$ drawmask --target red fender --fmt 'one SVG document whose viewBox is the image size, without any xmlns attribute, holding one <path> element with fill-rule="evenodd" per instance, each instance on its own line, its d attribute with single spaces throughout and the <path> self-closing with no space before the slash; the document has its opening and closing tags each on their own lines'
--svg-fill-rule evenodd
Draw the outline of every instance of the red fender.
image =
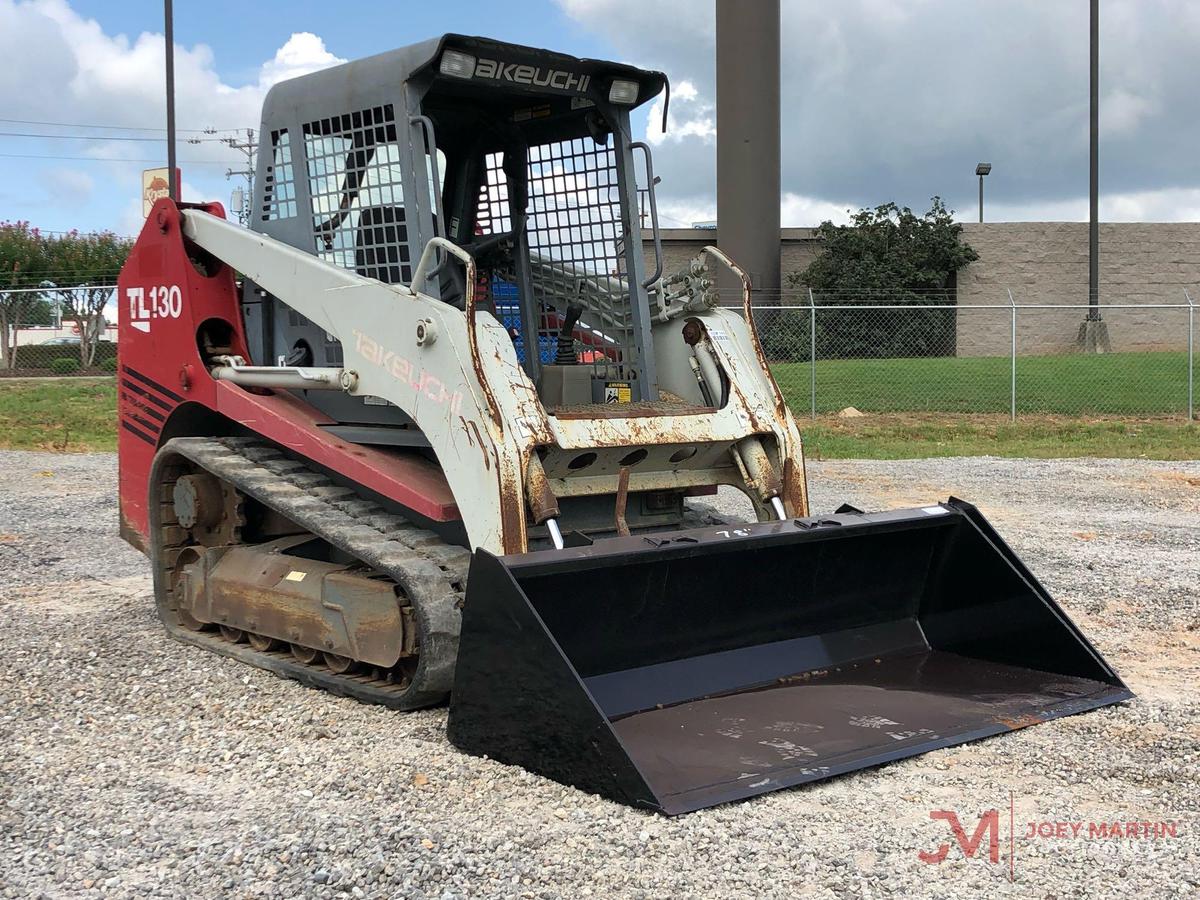
<svg viewBox="0 0 1200 900">
<path fill-rule="evenodd" d="M 152 460 L 159 447 L 169 438 L 212 434 L 218 422 L 226 433 L 255 433 L 291 452 L 363 486 L 436 523 L 458 520 L 459 512 L 440 467 L 421 456 L 396 450 L 351 444 L 333 436 L 319 426 L 333 421 L 289 392 L 252 392 L 232 384 L 213 380 L 201 355 L 199 337 L 203 330 L 221 332 L 228 340 L 232 353 L 249 358 L 234 273 L 227 265 L 213 263 L 209 275 L 191 261 L 207 256 L 181 235 L 180 209 L 196 209 L 225 219 L 221 204 L 177 204 L 166 198 L 156 202 L 118 280 L 118 440 L 121 536 L 143 550 L 148 544 L 148 481 Z"/>
</svg>

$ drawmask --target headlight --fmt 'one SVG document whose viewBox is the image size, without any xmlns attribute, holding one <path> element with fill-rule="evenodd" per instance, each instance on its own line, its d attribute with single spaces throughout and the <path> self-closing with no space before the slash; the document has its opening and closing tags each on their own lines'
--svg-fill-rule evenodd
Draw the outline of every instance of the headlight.
<svg viewBox="0 0 1200 900">
<path fill-rule="evenodd" d="M 448 49 L 443 52 L 439 66 L 440 73 L 449 76 L 467 79 L 473 76 L 476 64 L 476 57 L 453 49 Z"/>
<path fill-rule="evenodd" d="M 624 105 L 633 105 L 637 100 L 639 92 L 639 86 L 637 82 L 622 80 L 614 80 L 611 84 L 608 97 L 610 103 Z"/>
</svg>

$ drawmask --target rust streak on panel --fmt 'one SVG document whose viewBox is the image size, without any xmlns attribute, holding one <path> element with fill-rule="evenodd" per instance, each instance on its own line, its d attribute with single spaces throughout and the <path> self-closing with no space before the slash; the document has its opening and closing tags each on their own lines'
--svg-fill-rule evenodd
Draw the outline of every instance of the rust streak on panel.
<svg viewBox="0 0 1200 900">
<path fill-rule="evenodd" d="M 526 468 L 526 488 L 530 509 L 534 523 L 541 524 L 549 518 L 557 518 L 560 514 L 558 500 L 550 485 L 541 459 L 536 452 L 531 452 Z"/>
<path fill-rule="evenodd" d="M 809 515 L 809 507 L 805 474 L 803 465 L 797 465 L 795 458 L 788 455 L 784 460 L 783 485 L 783 501 L 787 512 L 793 516 L 804 517 Z"/>
<path fill-rule="evenodd" d="M 485 402 L 489 416 L 502 436 L 504 431 L 503 418 L 498 404 L 486 375 L 480 354 L 477 339 L 475 296 L 476 266 L 472 260 L 466 264 L 466 288 L 465 309 L 469 349 L 474 373 L 485 396 Z"/>
<path fill-rule="evenodd" d="M 497 469 L 496 473 L 499 497 L 499 509 L 501 521 L 501 541 L 504 554 L 521 553 L 526 552 L 525 513 L 525 505 L 522 487 L 519 481 L 512 478 L 507 466 L 497 460 Z"/>
<path fill-rule="evenodd" d="M 615 504 L 615 524 L 618 535 L 625 537 L 630 536 L 630 530 L 627 522 L 626 515 L 630 470 L 628 466 L 622 466 L 619 473 Z"/>
</svg>

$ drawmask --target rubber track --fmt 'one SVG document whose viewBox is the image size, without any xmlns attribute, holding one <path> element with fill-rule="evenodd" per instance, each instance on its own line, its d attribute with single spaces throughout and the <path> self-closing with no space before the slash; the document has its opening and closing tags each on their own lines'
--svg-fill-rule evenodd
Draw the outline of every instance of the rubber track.
<svg viewBox="0 0 1200 900">
<path fill-rule="evenodd" d="M 254 438 L 174 438 L 157 453 L 150 481 L 159 495 L 151 497 L 150 511 L 155 593 L 161 617 L 172 637 L 333 693 L 401 710 L 425 707 L 444 702 L 452 686 L 470 554 L 465 548 L 448 544 L 436 534 L 392 513 L 268 444 Z M 161 493 L 163 484 L 174 480 L 169 473 L 178 468 L 180 456 L 397 582 L 410 602 L 418 630 L 418 665 L 410 684 L 403 685 L 366 675 L 338 675 L 321 666 L 299 663 L 287 650 L 264 652 L 225 640 L 210 632 L 195 632 L 174 622 L 168 604 L 171 574 L 164 556 L 177 546 L 164 542 L 174 527 L 163 519 L 172 504 Z"/>
</svg>

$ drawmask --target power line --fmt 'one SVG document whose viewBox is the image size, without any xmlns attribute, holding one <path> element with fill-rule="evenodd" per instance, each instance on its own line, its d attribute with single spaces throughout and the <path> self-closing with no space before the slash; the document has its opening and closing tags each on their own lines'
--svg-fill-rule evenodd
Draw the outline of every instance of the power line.
<svg viewBox="0 0 1200 900">
<path fill-rule="evenodd" d="M 0 287 L 0 294 L 27 294 L 32 293 L 36 294 L 71 291 L 87 289 L 102 290 L 115 290 L 116 284 L 99 285 L 87 284 L 47 287 L 28 287 L 10 288 Z"/>
<path fill-rule="evenodd" d="M 40 272 L 30 273 L 28 278 L 17 278 L 23 283 L 32 287 L 39 287 L 42 281 L 53 281 L 57 278 L 78 277 L 107 278 L 116 276 L 120 270 L 115 268 L 114 270 L 73 272 L 69 271 L 55 272 Z M 31 283 L 33 279 L 39 280 L 37 286 Z M 54 289 L 56 285 L 46 287 L 47 290 Z M 122 240 L 134 240 L 126 237 Z"/>
<path fill-rule="evenodd" d="M 18 154 L 0 153 L 0 158 L 35 159 L 66 160 L 96 162 L 139 163 L 153 163 L 164 164 L 164 160 L 160 158 L 87 157 L 38 154 Z M 177 160 L 177 162 L 192 165 L 205 165 L 228 166 L 228 161 L 210 160 Z"/>
<path fill-rule="evenodd" d="M 48 139 L 62 139 L 102 141 L 164 142 L 166 138 L 122 135 L 105 136 L 10 132 L 0 132 L 0 137 L 10 137 Z M 209 143 L 217 143 L 228 144 L 229 138 L 206 137 L 204 138 L 186 138 L 185 142 L 190 144 Z"/>
<path fill-rule="evenodd" d="M 106 124 L 93 124 L 54 122 L 49 121 L 0 118 L 0 122 L 15 124 L 86 128 L 95 129 L 132 131 L 150 131 L 160 133 L 167 132 L 164 128 L 136 126 L 126 126 Z M 207 128 L 203 129 L 177 129 L 184 132 L 195 133 L 212 134 L 222 131 L 242 131 L 242 128 Z"/>
</svg>

